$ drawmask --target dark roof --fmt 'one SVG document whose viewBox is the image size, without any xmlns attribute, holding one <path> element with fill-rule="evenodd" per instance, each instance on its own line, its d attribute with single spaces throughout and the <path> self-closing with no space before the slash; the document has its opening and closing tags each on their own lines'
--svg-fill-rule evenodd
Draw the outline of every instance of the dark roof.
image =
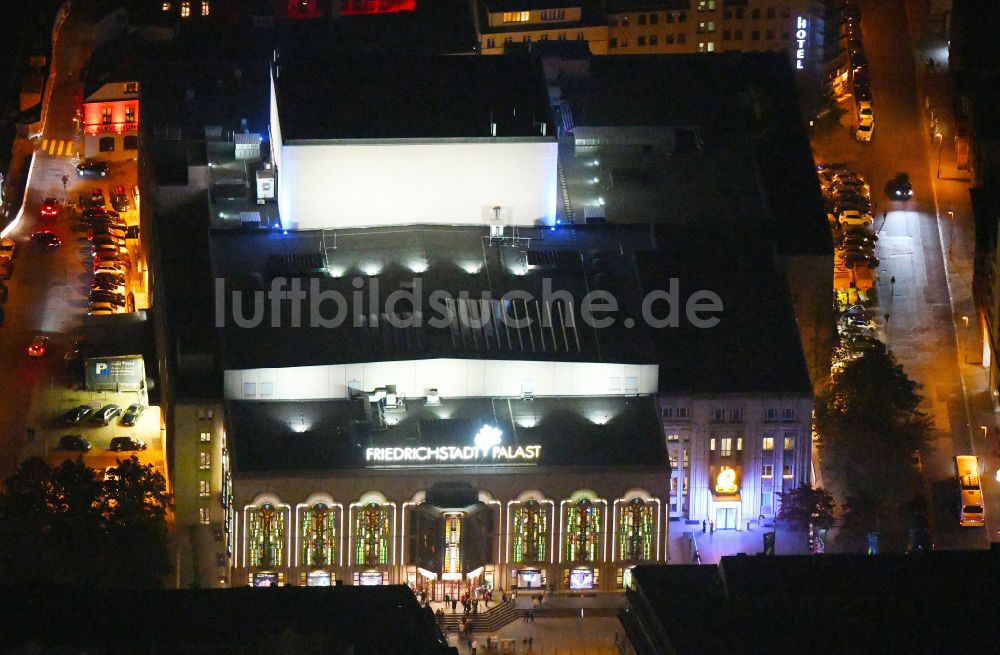
<svg viewBox="0 0 1000 655">
<path fill-rule="evenodd" d="M 146 51 L 143 45 L 138 40 L 126 37 L 106 44 L 94 50 L 85 69 L 83 97 L 85 101 L 107 83 L 116 82 L 134 81 L 138 80 L 142 64 L 142 54 Z"/>
<path fill-rule="evenodd" d="M 665 443 L 654 397 L 616 397 L 541 397 L 530 400 L 499 398 L 442 399 L 439 406 L 425 404 L 424 398 L 407 400 L 405 413 L 391 413 L 398 422 L 380 431 L 359 420 L 363 416 L 357 402 L 345 400 L 290 402 L 231 401 L 226 405 L 236 472 L 241 473 L 282 473 L 365 468 L 365 448 L 405 446 L 468 446 L 483 424 L 493 425 L 503 430 L 503 446 L 542 445 L 538 466 L 623 467 L 667 466 Z M 535 474 L 538 469 L 532 466 L 498 468 L 505 473 Z"/>
<path fill-rule="evenodd" d="M 982 583 L 1000 575 L 1000 557 L 996 548 L 991 551 L 933 551 L 919 556 L 867 555 L 779 556 L 723 556 L 720 566 L 640 566 L 632 570 L 637 589 L 629 594 L 628 620 L 641 631 L 629 630 L 634 645 L 639 634 L 665 636 L 669 652 L 659 642 L 660 652 L 715 654 L 786 652 L 820 638 L 826 651 L 834 653 L 898 652 L 933 653 L 955 652 L 957 639 L 968 651 L 997 652 L 1000 647 L 1000 632 L 977 627 L 991 625 L 1000 603 L 996 586 Z M 654 652 L 637 647 L 639 654 Z M 676 602 L 680 594 L 686 602 Z"/>
<path fill-rule="evenodd" d="M 786 255 L 832 255 L 832 240 L 806 131 L 799 107 L 791 66 L 785 53 L 733 53 L 709 54 L 593 57 L 585 83 L 567 94 L 575 126 L 605 128 L 644 126 L 680 128 L 697 133 L 698 145 L 696 151 L 669 153 L 677 166 L 691 170 L 687 176 L 671 170 L 671 161 L 642 175 L 656 184 L 645 184 L 645 196 L 663 194 L 667 204 L 646 199 L 637 217 L 625 216 L 625 220 L 668 222 L 691 220 L 693 211 L 713 216 L 712 221 L 753 222 Z M 704 186 L 690 181 L 700 176 L 714 179 L 718 187 L 706 194 Z M 613 191 L 607 206 L 608 219 L 614 221 L 620 208 Z M 632 168 L 638 168 L 656 156 L 643 153 L 632 154 Z M 695 208 L 684 208 L 682 198 Z M 656 212 L 666 206 L 665 216 Z M 691 189 L 676 188 L 689 183 Z"/>
<path fill-rule="evenodd" d="M 6 626 L 0 635 L 0 650 L 22 652 L 161 653 L 165 652 L 234 653 L 316 652 L 373 655 L 392 653 L 420 655 L 453 655 L 455 650 L 447 646 L 429 608 L 421 608 L 408 586 L 397 585 L 376 587 L 340 586 L 329 588 L 288 587 L 264 589 L 239 588 L 210 590 L 47 590 L 34 587 L 2 590 L 0 605 Z"/>
<path fill-rule="evenodd" d="M 669 280 L 677 280 L 679 290 L 677 306 L 680 326 L 659 331 L 656 342 L 660 361 L 659 385 L 662 392 L 721 393 L 729 392 L 812 393 L 786 278 L 779 270 L 773 248 L 756 238 L 752 230 L 724 230 L 687 227 L 664 227 L 657 231 L 658 251 L 636 253 L 640 277 L 644 289 L 669 289 Z M 699 328 L 685 318 L 684 302 L 700 289 L 713 292 L 722 300 L 723 310 L 715 327 Z M 660 303 L 652 308 L 655 315 L 664 317 L 667 307 Z"/>
<path fill-rule="evenodd" d="M 364 57 L 344 55 L 321 59 L 283 58 L 276 67 L 275 89 L 282 137 L 285 142 L 336 139 L 490 138 L 492 123 L 497 123 L 497 138 L 528 137 L 543 139 L 538 123 L 553 124 L 542 68 L 536 59 L 516 57 L 388 57 L 375 55 Z"/>
<path fill-rule="evenodd" d="M 573 7 L 588 4 L 588 0 L 482 0 L 490 13 L 509 11 L 521 11 Z"/>
<path fill-rule="evenodd" d="M 614 13 L 647 10 L 684 10 L 691 9 L 692 4 L 691 0 L 608 0 L 607 5 L 607 10 L 609 14 Z"/>
</svg>

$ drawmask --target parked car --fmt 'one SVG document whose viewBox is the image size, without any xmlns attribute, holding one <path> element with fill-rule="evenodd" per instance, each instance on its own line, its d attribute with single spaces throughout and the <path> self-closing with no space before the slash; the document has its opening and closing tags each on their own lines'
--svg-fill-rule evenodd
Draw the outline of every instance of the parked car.
<svg viewBox="0 0 1000 655">
<path fill-rule="evenodd" d="M 125 451 L 142 451 L 147 449 L 147 444 L 142 440 L 136 439 L 133 437 L 128 436 L 124 437 L 115 437 L 111 439 L 109 450 L 118 452 Z"/>
<path fill-rule="evenodd" d="M 31 234 L 32 240 L 42 245 L 51 250 L 62 245 L 61 239 L 56 235 L 49 231 L 38 231 Z"/>
<path fill-rule="evenodd" d="M 107 177 L 110 170 L 110 164 L 106 162 L 90 161 L 78 164 L 77 167 L 77 172 L 79 176 L 95 175 L 101 177 Z"/>
<path fill-rule="evenodd" d="M 94 409 L 87 405 L 80 405 L 67 411 L 63 417 L 63 422 L 68 425 L 78 425 L 94 413 Z"/>
<path fill-rule="evenodd" d="M 97 289 L 92 289 L 89 296 L 89 300 L 91 304 L 100 303 L 109 303 L 116 307 L 125 307 L 126 303 L 125 296 L 114 292 Z"/>
<path fill-rule="evenodd" d="M 863 214 L 856 210 L 849 210 L 842 213 L 838 218 L 842 226 L 869 226 L 873 224 L 873 217 L 869 214 Z"/>
<path fill-rule="evenodd" d="M 88 229 L 87 235 L 89 240 L 102 236 L 110 236 L 124 240 L 126 237 L 126 229 L 111 223 L 98 223 Z"/>
<path fill-rule="evenodd" d="M 868 142 L 872 139 L 874 127 L 874 117 L 870 120 L 860 123 L 856 131 L 856 138 L 862 142 Z"/>
<path fill-rule="evenodd" d="M 7 258 L 13 261 L 16 249 L 16 244 L 11 238 L 0 239 L 0 258 Z"/>
<path fill-rule="evenodd" d="M 138 403 L 130 405 L 126 410 L 121 419 L 121 425 L 128 427 L 134 426 L 146 407 Z"/>
<path fill-rule="evenodd" d="M 61 210 L 57 199 L 49 197 L 43 199 L 43 203 L 39 214 L 44 218 L 54 218 L 58 216 Z"/>
<path fill-rule="evenodd" d="M 77 434 L 75 435 L 64 435 L 60 438 L 58 446 L 60 450 L 83 452 L 89 452 L 92 448 L 92 446 L 88 440 L 81 435 Z"/>
<path fill-rule="evenodd" d="M 115 210 L 120 212 L 129 211 L 130 207 L 130 202 L 124 186 L 118 186 L 112 194 L 111 203 Z"/>
<path fill-rule="evenodd" d="M 91 303 L 88 309 L 88 315 L 93 316 L 101 316 L 112 315 L 117 313 L 115 306 L 110 303 L 102 302 L 98 303 Z"/>
<path fill-rule="evenodd" d="M 113 419 L 122 413 L 122 408 L 116 404 L 107 404 L 95 413 L 92 418 L 92 421 L 104 425 L 108 425 L 111 421 Z"/>
<path fill-rule="evenodd" d="M 96 271 L 101 268 L 109 265 L 116 268 L 128 269 L 130 265 L 127 259 L 123 258 L 120 253 L 114 253 L 100 252 L 94 254 L 94 270 Z"/>
</svg>

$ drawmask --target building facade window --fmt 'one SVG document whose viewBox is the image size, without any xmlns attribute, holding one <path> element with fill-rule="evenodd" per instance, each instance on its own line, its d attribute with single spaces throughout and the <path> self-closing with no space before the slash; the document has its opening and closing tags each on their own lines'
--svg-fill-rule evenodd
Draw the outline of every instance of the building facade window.
<svg viewBox="0 0 1000 655">
<path fill-rule="evenodd" d="M 330 566 L 334 563 L 335 555 L 336 534 L 334 510 L 323 503 L 318 503 L 302 511 L 302 520 L 301 558 L 303 565 L 318 567 Z"/>
<path fill-rule="evenodd" d="M 755 8 L 751 10 L 751 17 L 753 20 L 757 20 L 761 17 L 761 13 L 759 8 Z"/>
<path fill-rule="evenodd" d="M 202 443 L 206 443 L 211 442 L 212 438 L 211 432 L 201 432 L 200 435 L 200 440 Z"/>
<path fill-rule="evenodd" d="M 758 30 L 752 30 L 751 33 L 751 39 L 752 41 L 756 41 L 760 40 L 760 31 Z"/>
<path fill-rule="evenodd" d="M 566 521 L 564 527 L 564 531 L 566 535 L 564 556 L 566 561 L 575 563 L 592 562 L 598 561 L 598 557 L 601 527 L 601 507 L 587 499 L 583 499 L 577 503 L 570 505 L 566 508 Z"/>
<path fill-rule="evenodd" d="M 638 17 L 638 25 L 643 26 L 647 24 L 647 18 L 646 14 L 640 14 Z"/>
<path fill-rule="evenodd" d="M 548 532 L 546 509 L 536 500 L 533 499 L 521 504 L 514 512 L 514 520 L 512 544 L 514 563 L 534 563 L 543 562 L 548 554 L 546 548 Z"/>
<path fill-rule="evenodd" d="M 211 468 L 211 453 L 207 451 L 203 451 L 199 453 L 199 468 L 203 470 L 207 470 Z"/>
<path fill-rule="evenodd" d="M 732 454 L 732 438 L 726 437 L 721 439 L 721 450 L 720 455 L 723 457 L 730 457 Z"/>
<path fill-rule="evenodd" d="M 370 566 L 387 564 L 389 560 L 389 543 L 391 537 L 389 523 L 390 519 L 388 508 L 375 503 L 371 503 L 357 509 L 354 527 L 356 564 Z"/>
<path fill-rule="evenodd" d="M 709 443 L 709 450 L 713 453 L 716 449 L 716 439 L 714 436 L 710 438 Z"/>
<path fill-rule="evenodd" d="M 102 124 L 108 125 L 112 124 L 112 109 L 109 107 L 104 107 L 102 110 Z"/>
<path fill-rule="evenodd" d="M 677 35 L 677 43 L 680 44 L 685 44 L 686 42 L 686 35 L 685 33 L 681 33 Z"/>
<path fill-rule="evenodd" d="M 672 34 L 666 34 L 664 38 L 665 45 L 666 44 L 670 45 L 674 44 L 674 35 Z"/>
<path fill-rule="evenodd" d="M 99 152 L 113 152 L 115 149 L 115 138 L 111 136 L 106 137 L 101 137 L 99 140 Z"/>
<path fill-rule="evenodd" d="M 207 0 L 202 0 L 200 5 L 201 11 L 201 16 L 209 16 L 210 12 L 210 2 Z"/>
<path fill-rule="evenodd" d="M 541 13 L 541 19 L 544 21 L 558 21 L 565 20 L 565 16 L 566 14 L 565 9 L 554 9 L 550 10 L 543 10 Z"/>
<path fill-rule="evenodd" d="M 204 497 L 208 497 L 210 494 L 210 481 L 206 480 L 199 480 L 199 496 Z"/>
<path fill-rule="evenodd" d="M 488 49 L 492 49 L 496 48 L 496 43 L 495 38 L 490 37 L 492 38 L 487 38 L 487 41 L 486 46 Z"/>
<path fill-rule="evenodd" d="M 686 407 L 678 407 L 676 410 L 676 415 L 678 419 L 686 419 L 690 418 L 690 408 Z"/>
<path fill-rule="evenodd" d="M 743 30 L 741 29 L 736 29 L 734 32 L 734 39 L 737 40 L 743 40 Z"/>
<path fill-rule="evenodd" d="M 609 48 L 617 48 L 618 46 L 618 40 L 616 37 L 612 37 L 610 38 L 609 39 Z"/>
<path fill-rule="evenodd" d="M 125 107 L 125 116 L 124 121 L 128 124 L 133 124 L 137 121 L 135 119 L 136 115 L 135 111 L 135 107 L 131 106 Z"/>
<path fill-rule="evenodd" d="M 283 510 L 269 503 L 265 503 L 249 511 L 249 562 L 251 567 L 269 568 L 282 565 L 284 554 L 285 532 L 286 528 Z"/>
<path fill-rule="evenodd" d="M 778 412 L 777 408 L 766 408 L 765 413 L 764 420 L 769 421 L 773 421 L 778 420 Z"/>
<path fill-rule="evenodd" d="M 736 450 L 740 452 L 742 452 L 743 448 L 743 439 L 741 436 L 736 438 Z"/>
<path fill-rule="evenodd" d="M 209 525 L 211 520 L 210 511 L 208 507 L 199 507 L 199 523 L 203 525 Z"/>
<path fill-rule="evenodd" d="M 765 435 L 762 439 L 762 450 L 767 451 L 772 451 L 774 448 L 774 437 L 771 435 Z"/>
<path fill-rule="evenodd" d="M 783 478 L 788 479 L 792 478 L 792 469 L 791 465 L 784 465 L 783 468 Z"/>
<path fill-rule="evenodd" d="M 784 408 L 782 414 L 782 421 L 794 421 L 796 414 L 794 408 Z"/>
<path fill-rule="evenodd" d="M 652 25 L 657 25 L 659 22 L 659 14 L 654 13 L 649 15 L 649 24 Z"/>
<path fill-rule="evenodd" d="M 775 38 L 775 34 L 774 30 L 769 29 L 765 31 L 766 40 L 774 40 Z"/>
<path fill-rule="evenodd" d="M 649 38 L 649 45 L 652 46 L 657 46 L 658 44 L 658 36 L 656 35 L 650 35 Z"/>
<path fill-rule="evenodd" d="M 776 16 L 776 11 L 774 7 L 768 7 L 766 10 L 766 18 L 769 19 L 774 19 Z"/>
<path fill-rule="evenodd" d="M 186 18 L 190 16 L 191 10 L 191 3 L 188 1 L 182 1 L 181 4 L 180 13 L 181 17 Z"/>
<path fill-rule="evenodd" d="M 784 451 L 790 451 L 794 450 L 795 440 L 795 435 L 790 433 L 786 433 L 783 440 L 784 442 Z"/>
<path fill-rule="evenodd" d="M 125 94 L 137 94 L 139 91 L 139 83 L 134 81 L 130 82 L 125 82 Z"/>
<path fill-rule="evenodd" d="M 675 17 L 673 13 L 668 12 L 665 16 L 665 22 L 669 24 L 673 24 L 675 21 Z"/>
<path fill-rule="evenodd" d="M 647 561 L 653 559 L 654 509 L 651 503 L 646 502 L 639 498 L 634 498 L 622 507 L 618 533 L 619 548 L 618 556 L 621 561 Z"/>
<path fill-rule="evenodd" d="M 672 418 L 673 414 L 673 408 L 661 408 L 661 418 Z"/>
<path fill-rule="evenodd" d="M 515 12 L 503 12 L 502 17 L 502 23 L 513 23 L 528 22 L 530 19 L 530 12 L 526 11 L 519 11 Z"/>
<path fill-rule="evenodd" d="M 717 408 L 712 410 L 710 420 L 713 422 L 724 422 L 725 418 L 725 410 L 721 408 Z"/>
<path fill-rule="evenodd" d="M 762 465 L 762 470 L 761 477 L 764 479 L 769 479 L 773 478 L 773 465 L 767 464 Z"/>
<path fill-rule="evenodd" d="M 638 36 L 637 39 L 637 45 L 640 46 L 645 46 L 646 44 L 646 36 Z"/>
</svg>

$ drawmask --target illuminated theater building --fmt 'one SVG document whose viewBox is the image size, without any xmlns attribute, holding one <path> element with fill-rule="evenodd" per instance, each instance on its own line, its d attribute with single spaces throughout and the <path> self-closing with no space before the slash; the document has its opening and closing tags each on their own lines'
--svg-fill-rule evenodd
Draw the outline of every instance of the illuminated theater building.
<svg viewBox="0 0 1000 655">
<path fill-rule="evenodd" d="M 282 230 L 263 223 L 231 227 L 210 202 L 178 202 L 212 196 L 197 182 L 198 165 L 187 165 L 187 179 L 159 183 L 159 211 L 184 217 L 159 242 L 168 262 L 159 278 L 168 305 L 164 357 L 174 369 L 169 430 L 176 435 L 177 522 L 190 530 L 190 566 L 178 575 L 185 583 L 221 586 L 408 584 L 439 599 L 482 583 L 498 589 L 621 590 L 635 565 L 670 560 L 669 534 L 708 519 L 729 530 L 776 510 L 774 493 L 809 479 L 811 391 L 785 273 L 775 263 L 773 245 L 756 225 L 727 225 L 725 230 L 634 222 L 560 225 L 558 145 L 542 67 L 530 58 L 448 57 L 401 62 L 397 59 L 296 63 L 278 56 L 259 82 L 263 119 L 247 121 L 271 155 L 249 165 L 276 179 L 276 194 L 260 201 L 279 208 Z M 725 308 L 713 330 L 694 325 L 684 307 L 704 289 L 718 294 Z M 671 289 L 678 279 L 676 326 L 647 321 L 649 295 Z M 610 324 L 588 315 L 595 295 L 616 301 Z M 211 158 L 230 146 L 206 140 L 209 168 L 222 167 Z M 311 73 L 324 67 L 344 73 L 318 81 Z M 355 99 L 363 92 L 371 101 L 358 113 Z M 753 290 L 773 290 L 766 303 Z M 269 302 L 246 302 L 269 291 Z"/>
</svg>

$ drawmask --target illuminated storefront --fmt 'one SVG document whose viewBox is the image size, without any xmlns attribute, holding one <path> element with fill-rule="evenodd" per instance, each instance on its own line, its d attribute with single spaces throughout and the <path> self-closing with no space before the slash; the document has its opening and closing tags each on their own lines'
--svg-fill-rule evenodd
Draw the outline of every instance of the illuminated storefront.
<svg viewBox="0 0 1000 655">
<path fill-rule="evenodd" d="M 106 158 L 121 155 L 134 158 L 138 149 L 139 111 L 139 83 L 135 81 L 108 82 L 85 98 L 81 111 L 81 128 L 83 135 L 83 154 L 86 159 L 101 156 Z"/>
</svg>

